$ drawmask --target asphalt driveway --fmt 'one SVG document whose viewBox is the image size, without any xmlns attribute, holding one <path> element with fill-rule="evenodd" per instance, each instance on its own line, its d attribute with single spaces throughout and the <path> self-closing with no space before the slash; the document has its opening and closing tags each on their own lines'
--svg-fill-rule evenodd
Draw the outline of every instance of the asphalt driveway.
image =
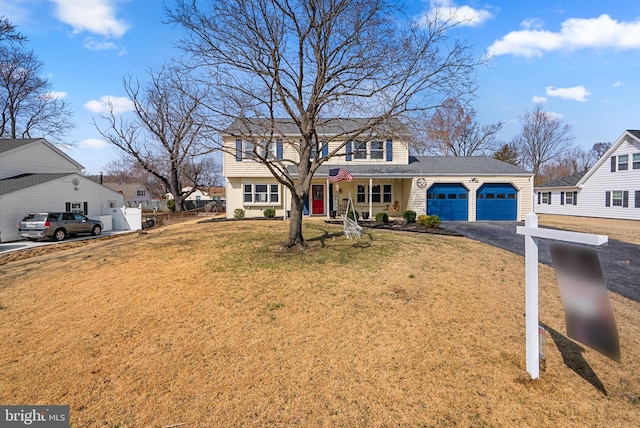
<svg viewBox="0 0 640 428">
<path fill-rule="evenodd" d="M 608 243 L 597 248 L 606 284 L 609 290 L 640 303 L 640 246 L 610 239 Z M 441 228 L 455 232 L 469 238 L 524 256 L 525 252 L 524 236 L 516 233 L 516 226 L 524 226 L 523 222 L 450 222 L 441 223 Z M 552 266 L 549 246 L 550 240 L 540 238 L 538 242 L 540 263 Z"/>
</svg>

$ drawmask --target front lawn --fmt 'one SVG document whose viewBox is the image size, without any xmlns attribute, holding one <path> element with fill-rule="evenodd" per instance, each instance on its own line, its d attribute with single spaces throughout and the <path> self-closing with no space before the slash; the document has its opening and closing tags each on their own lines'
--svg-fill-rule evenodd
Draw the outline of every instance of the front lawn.
<svg viewBox="0 0 640 428">
<path fill-rule="evenodd" d="M 87 244 L 0 265 L 0 368 L 0 404 L 70 404 L 72 427 L 158 427 L 182 424 L 185 428 L 223 426 L 564 426 L 636 426 L 640 424 L 640 304 L 611 294 L 620 334 L 622 365 L 566 339 L 563 309 L 552 269 L 540 267 L 540 318 L 553 334 L 547 337 L 547 361 L 540 380 L 530 381 L 525 369 L 524 258 L 462 237 L 370 230 L 359 243 L 345 239 L 339 226 L 304 222 L 309 249 L 303 253 L 278 251 L 279 244 L 286 240 L 288 224 L 279 220 L 180 224 Z"/>
</svg>

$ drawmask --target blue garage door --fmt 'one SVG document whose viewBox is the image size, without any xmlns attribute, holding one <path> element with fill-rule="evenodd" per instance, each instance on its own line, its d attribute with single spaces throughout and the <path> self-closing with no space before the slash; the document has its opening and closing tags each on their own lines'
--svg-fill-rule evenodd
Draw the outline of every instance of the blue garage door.
<svg viewBox="0 0 640 428">
<path fill-rule="evenodd" d="M 510 183 L 492 183 L 490 184 L 484 184 L 477 190 L 476 217 L 477 220 L 517 220 L 517 191 Z"/>
<path fill-rule="evenodd" d="M 468 191 L 461 183 L 439 183 L 431 186 L 427 192 L 427 215 L 438 215 L 442 221 L 468 221 Z"/>
</svg>

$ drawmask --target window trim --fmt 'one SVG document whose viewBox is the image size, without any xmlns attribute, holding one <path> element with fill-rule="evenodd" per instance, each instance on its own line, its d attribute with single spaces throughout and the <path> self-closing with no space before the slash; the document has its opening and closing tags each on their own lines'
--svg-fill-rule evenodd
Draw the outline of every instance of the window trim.
<svg viewBox="0 0 640 428">
<path fill-rule="evenodd" d="M 281 192 L 282 190 L 280 185 L 276 183 L 269 183 L 259 182 L 257 183 L 251 182 L 242 183 L 243 194 L 242 192 L 242 206 L 281 206 Z M 264 195 L 266 201 L 256 201 L 256 195 Z M 265 191 L 257 192 L 257 186 L 266 186 Z M 250 196 L 250 201 L 246 201 L 248 196 Z M 246 191 L 249 187 L 250 192 Z"/>
<path fill-rule="evenodd" d="M 617 170 L 620 171 L 625 171 L 629 169 L 629 158 L 628 154 L 623 154 L 625 155 L 619 155 L 617 158 Z"/>
</svg>

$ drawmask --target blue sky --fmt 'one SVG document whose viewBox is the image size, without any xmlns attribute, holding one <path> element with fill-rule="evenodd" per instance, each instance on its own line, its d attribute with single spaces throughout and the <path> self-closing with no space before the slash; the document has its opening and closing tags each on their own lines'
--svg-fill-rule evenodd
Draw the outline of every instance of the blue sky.
<svg viewBox="0 0 640 428">
<path fill-rule="evenodd" d="M 536 1 L 490 0 L 484 1 L 406 0 L 408 14 L 418 20 L 431 12 L 436 4 L 443 10 L 450 10 L 463 21 L 456 33 L 473 43 L 476 55 L 492 54 L 491 64 L 479 71 L 479 87 L 474 104 L 479 121 L 486 124 L 502 121 L 506 124 L 499 138 L 507 142 L 520 131 L 518 117 L 535 106 L 535 102 L 543 102 L 545 110 L 558 115 L 573 127 L 577 145 L 587 149 L 597 142 L 616 140 L 625 129 L 640 128 L 640 7 L 640 0 L 578 0 Z M 144 81 L 149 68 L 157 69 L 166 60 L 178 54 L 173 45 L 181 35 L 181 28 L 161 23 L 164 13 L 162 0 L 0 0 L 0 11 L 29 38 L 28 46 L 35 51 L 56 94 L 67 99 L 75 113 L 73 119 L 77 126 L 68 139 L 74 146 L 68 153 L 84 166 L 88 173 L 98 173 L 118 153 L 101 140 L 91 122 L 104 111 L 108 99 L 124 112 L 129 108 L 121 82 L 123 76 L 132 75 Z"/>
</svg>

